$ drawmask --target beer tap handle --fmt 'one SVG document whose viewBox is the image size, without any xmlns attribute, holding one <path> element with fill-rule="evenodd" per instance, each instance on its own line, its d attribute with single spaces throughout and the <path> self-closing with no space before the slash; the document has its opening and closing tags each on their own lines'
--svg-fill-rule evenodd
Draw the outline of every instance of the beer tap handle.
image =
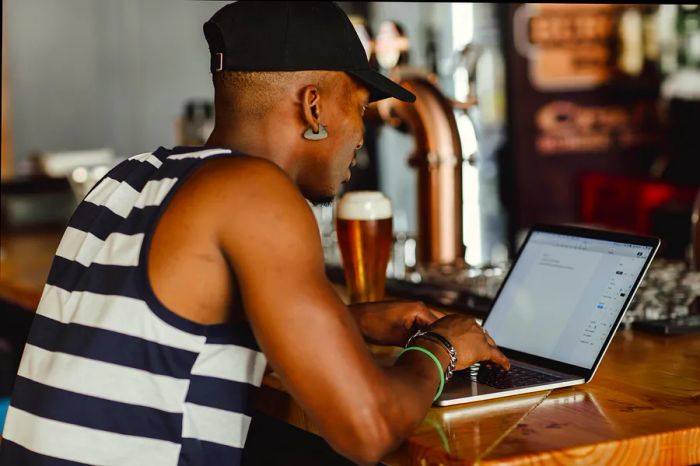
<svg viewBox="0 0 700 466">
<path fill-rule="evenodd" d="M 465 101 L 453 99 L 451 102 L 453 108 L 464 111 L 467 111 L 474 106 L 478 104 L 478 100 L 476 96 L 476 69 L 478 61 L 483 52 L 483 47 L 470 41 L 463 49 L 456 53 L 452 68 L 452 74 L 454 75 L 458 69 L 463 67 L 467 73 L 468 87 L 469 91 Z"/>
<path fill-rule="evenodd" d="M 469 96 L 466 101 L 462 101 L 454 99 L 450 99 L 450 102 L 453 108 L 464 111 L 467 111 L 474 106 L 478 105 L 478 99 L 474 96 Z"/>
</svg>

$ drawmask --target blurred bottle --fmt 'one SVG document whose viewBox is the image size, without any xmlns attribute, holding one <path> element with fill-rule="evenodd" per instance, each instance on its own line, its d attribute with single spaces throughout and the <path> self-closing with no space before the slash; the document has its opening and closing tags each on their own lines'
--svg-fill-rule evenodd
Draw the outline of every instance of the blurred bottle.
<svg viewBox="0 0 700 466">
<path fill-rule="evenodd" d="M 617 64 L 619 69 L 626 74 L 635 77 L 641 75 L 644 65 L 644 32 L 642 15 L 639 9 L 631 7 L 625 10 L 621 15 L 618 27 L 619 45 L 620 50 L 618 56 Z"/>
<path fill-rule="evenodd" d="M 700 5 L 678 5 L 677 28 L 680 45 L 679 52 L 679 61 L 680 67 L 696 68 L 700 68 Z"/>
<path fill-rule="evenodd" d="M 700 5 L 679 5 L 665 4 L 658 6 L 652 14 L 653 18 L 648 28 L 654 33 L 656 46 L 652 43 L 648 45 L 652 49 L 658 49 L 658 61 L 661 72 L 665 75 L 669 75 L 683 68 L 700 68 Z"/>
<path fill-rule="evenodd" d="M 186 103 L 184 115 L 179 121 L 179 129 L 178 144 L 185 146 L 199 146 L 204 144 L 209 137 L 214 127 L 214 108 L 212 102 L 205 100 L 199 101 L 195 100 L 191 100 Z"/>
<path fill-rule="evenodd" d="M 660 24 L 663 32 L 660 39 L 666 41 L 667 47 L 661 47 L 660 60 L 665 77 L 661 86 L 661 91 L 668 132 L 668 147 L 664 159 L 663 170 L 659 170 L 663 179 L 671 183 L 692 186 L 700 186 L 700 160 L 697 147 L 697 116 L 700 112 L 700 5 L 662 5 L 659 11 L 662 16 Z M 670 40 L 672 25 L 675 41 Z"/>
</svg>

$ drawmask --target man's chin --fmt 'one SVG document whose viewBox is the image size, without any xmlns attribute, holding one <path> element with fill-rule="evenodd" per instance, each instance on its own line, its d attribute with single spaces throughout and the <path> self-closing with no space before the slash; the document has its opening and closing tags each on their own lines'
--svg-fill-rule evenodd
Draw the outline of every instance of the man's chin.
<svg viewBox="0 0 700 466">
<path fill-rule="evenodd" d="M 334 200 L 335 200 L 335 195 L 331 196 L 308 197 L 307 196 L 308 201 L 312 203 L 312 205 L 317 206 L 328 207 L 332 205 Z"/>
</svg>

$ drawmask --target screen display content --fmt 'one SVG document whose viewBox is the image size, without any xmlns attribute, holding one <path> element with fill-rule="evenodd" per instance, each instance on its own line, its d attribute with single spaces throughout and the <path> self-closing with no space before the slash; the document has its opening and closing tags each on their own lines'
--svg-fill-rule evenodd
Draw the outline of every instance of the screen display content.
<svg viewBox="0 0 700 466">
<path fill-rule="evenodd" d="M 484 325 L 499 346 L 590 369 L 600 352 L 653 248 L 648 246 L 577 237 L 546 232 L 534 231 L 525 245 Z"/>
</svg>

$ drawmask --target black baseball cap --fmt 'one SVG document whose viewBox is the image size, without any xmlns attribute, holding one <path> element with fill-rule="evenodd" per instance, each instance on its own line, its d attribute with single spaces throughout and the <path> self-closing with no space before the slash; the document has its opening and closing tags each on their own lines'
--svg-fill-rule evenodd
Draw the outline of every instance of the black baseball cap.
<svg viewBox="0 0 700 466">
<path fill-rule="evenodd" d="M 370 68 L 364 48 L 349 18 L 334 2 L 284 1 L 251 1 L 241 0 L 222 7 L 203 26 L 204 34 L 208 43 L 211 56 L 211 71 L 284 71 L 325 70 L 344 71 L 364 84 L 370 92 L 370 102 L 390 97 L 409 102 L 415 101 L 415 95 L 380 73 Z"/>
</svg>

